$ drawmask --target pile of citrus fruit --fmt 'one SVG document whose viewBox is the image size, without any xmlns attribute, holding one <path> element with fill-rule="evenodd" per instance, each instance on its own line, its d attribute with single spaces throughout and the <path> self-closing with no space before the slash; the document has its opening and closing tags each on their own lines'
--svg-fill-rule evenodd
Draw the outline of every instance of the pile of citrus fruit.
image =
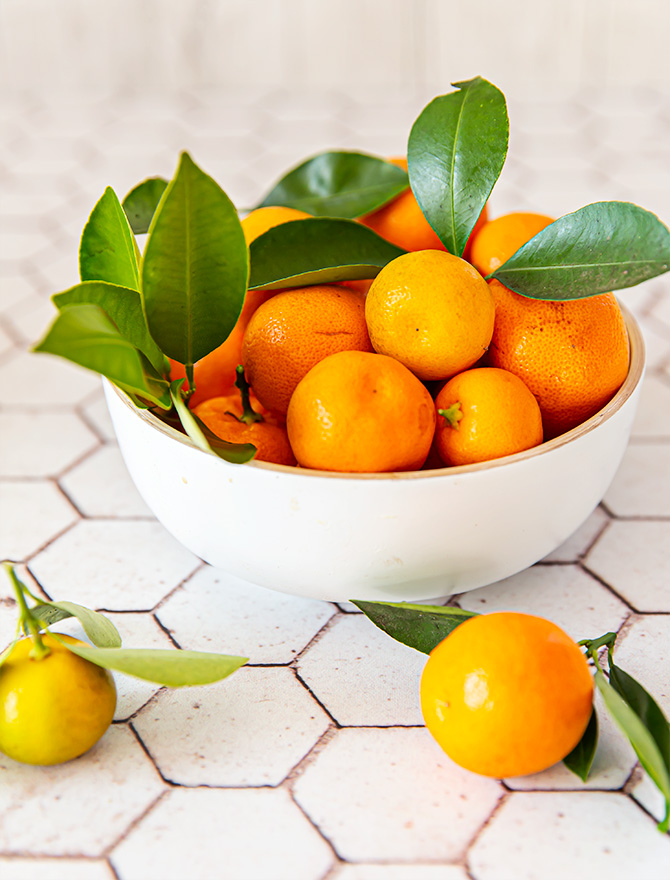
<svg viewBox="0 0 670 880">
<path fill-rule="evenodd" d="M 194 365 L 195 392 L 190 402 L 194 413 L 220 438 L 233 442 L 252 442 L 259 460 L 343 472 L 382 472 L 470 464 L 523 451 L 565 432 L 589 418 L 611 399 L 626 378 L 629 360 L 628 336 L 621 311 L 612 293 L 563 302 L 529 299 L 486 277 L 552 220 L 538 214 L 514 213 L 478 223 L 466 249 L 471 261 L 449 254 L 424 218 L 410 189 L 363 221 L 409 252 L 390 261 L 373 280 L 248 293 L 235 328 L 223 344 Z M 241 222 L 248 243 L 275 226 L 306 218 L 303 212 L 279 206 L 257 208 Z M 253 421 L 244 421 L 235 380 L 240 363 L 255 398 Z M 172 378 L 186 375 L 183 366 L 173 361 Z"/>
<path fill-rule="evenodd" d="M 630 286 L 670 270 L 670 231 L 654 214 L 628 202 L 598 202 L 557 219 L 524 212 L 489 218 L 488 200 L 505 163 L 510 129 L 505 98 L 494 85 L 478 77 L 427 104 L 410 131 L 406 157 L 388 159 L 344 150 L 320 153 L 290 170 L 243 220 L 222 188 L 184 153 L 172 181 L 149 177 L 120 201 L 109 186 L 95 206 L 84 229 L 79 254 L 81 283 L 53 297 L 60 314 L 35 350 L 57 354 L 103 374 L 141 406 L 185 431 L 198 446 L 231 461 L 259 460 L 336 472 L 377 473 L 474 464 L 521 452 L 568 432 L 598 412 L 623 385 L 630 362 L 626 324 L 612 290 Z M 149 233 L 142 252 L 135 235 Z"/>
</svg>

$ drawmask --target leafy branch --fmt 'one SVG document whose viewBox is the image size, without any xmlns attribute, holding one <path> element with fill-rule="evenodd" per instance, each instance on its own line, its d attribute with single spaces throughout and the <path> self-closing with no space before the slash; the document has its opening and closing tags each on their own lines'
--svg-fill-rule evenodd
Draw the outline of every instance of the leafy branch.
<svg viewBox="0 0 670 880">
<path fill-rule="evenodd" d="M 594 682 L 609 713 L 633 747 L 641 764 L 665 799 L 665 816 L 658 825 L 659 831 L 667 832 L 670 824 L 670 724 L 654 699 L 635 679 L 614 663 L 613 655 L 616 633 L 609 632 L 596 639 L 586 639 L 578 643 L 595 669 Z M 354 604 L 377 626 L 394 639 L 427 655 L 460 624 L 479 614 L 454 607 L 351 600 Z M 598 742 L 598 722 L 594 707 L 587 727 L 580 741 L 564 760 L 566 767 L 586 782 L 589 775 Z M 601 666 L 599 653 L 606 648 L 609 680 Z"/>
<path fill-rule="evenodd" d="M 46 631 L 69 651 L 101 667 L 170 687 L 190 686 L 208 684 L 225 678 L 246 663 L 248 658 L 214 653 L 169 649 L 123 649 L 121 638 L 114 624 L 102 614 L 72 602 L 47 602 L 37 599 L 17 576 L 12 565 L 6 561 L 3 566 L 11 582 L 18 603 L 20 627 L 34 642 L 32 655 L 35 660 L 45 659 L 51 653 L 41 637 Z M 50 632 L 51 626 L 67 618 L 77 618 L 93 645 L 75 644 L 60 638 L 58 633 Z M 0 657 L 0 665 L 9 658 L 14 642 Z M 35 603 L 29 606 L 28 599 Z"/>
</svg>

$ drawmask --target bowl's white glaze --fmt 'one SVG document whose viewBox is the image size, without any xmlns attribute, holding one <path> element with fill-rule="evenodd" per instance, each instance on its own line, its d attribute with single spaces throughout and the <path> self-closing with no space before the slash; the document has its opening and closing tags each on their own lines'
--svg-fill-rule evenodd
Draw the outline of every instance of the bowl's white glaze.
<svg viewBox="0 0 670 880">
<path fill-rule="evenodd" d="M 336 601 L 353 598 L 394 601 L 432 599 L 480 587 L 520 571 L 554 550 L 584 521 L 601 500 L 619 466 L 629 438 L 644 370 L 644 342 L 634 318 L 625 312 L 631 344 L 631 363 L 627 380 L 612 400 L 591 419 L 564 435 L 524 453 L 477 465 L 409 473 L 374 475 L 343 475 L 255 462 L 236 466 L 198 449 L 187 438 L 147 412 L 138 410 L 123 393 L 105 381 L 106 398 L 120 447 L 133 482 L 157 518 L 178 541 L 207 562 L 253 583 L 289 593 Z"/>
</svg>

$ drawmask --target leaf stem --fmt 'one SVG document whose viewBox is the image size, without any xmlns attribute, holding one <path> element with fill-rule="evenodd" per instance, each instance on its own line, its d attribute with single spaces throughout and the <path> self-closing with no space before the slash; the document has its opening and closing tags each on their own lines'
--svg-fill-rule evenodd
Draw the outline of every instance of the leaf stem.
<svg viewBox="0 0 670 880">
<path fill-rule="evenodd" d="M 578 642 L 578 646 L 586 648 L 587 655 L 593 658 L 597 658 L 597 653 L 600 648 L 607 646 L 609 656 L 611 657 L 612 651 L 617 635 L 615 632 L 609 632 L 596 639 L 585 639 Z"/>
<path fill-rule="evenodd" d="M 29 655 L 32 659 L 41 660 L 52 652 L 44 643 L 40 633 L 41 625 L 32 614 L 26 602 L 25 593 L 31 595 L 27 588 L 17 577 L 13 567 L 9 562 L 3 562 L 3 567 L 7 573 L 13 587 L 16 596 L 20 611 L 20 620 L 29 634 L 33 641 L 33 647 Z"/>
<path fill-rule="evenodd" d="M 250 397 L 250 387 L 245 377 L 244 368 L 241 364 L 236 367 L 236 375 L 235 386 L 240 390 L 243 410 L 242 416 L 238 419 L 246 424 L 250 424 L 263 421 L 263 416 L 254 410 L 251 404 Z"/>
<path fill-rule="evenodd" d="M 194 363 L 187 363 L 185 366 L 185 371 L 188 388 L 183 393 L 184 399 L 187 403 L 195 392 L 196 388 L 194 374 Z"/>
</svg>

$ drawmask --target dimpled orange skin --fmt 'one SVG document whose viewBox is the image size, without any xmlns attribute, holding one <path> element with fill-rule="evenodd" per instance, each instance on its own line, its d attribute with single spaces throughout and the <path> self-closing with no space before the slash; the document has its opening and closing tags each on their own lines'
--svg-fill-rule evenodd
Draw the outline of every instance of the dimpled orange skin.
<svg viewBox="0 0 670 880">
<path fill-rule="evenodd" d="M 113 679 L 108 671 L 75 655 L 48 634 L 42 634 L 42 640 L 51 653 L 39 661 L 28 657 L 33 647 L 32 639 L 26 638 L 18 642 L 0 668 L 0 751 L 23 764 L 50 765 L 72 760 L 90 749 L 100 738 L 112 722 L 116 704 L 116 690 Z M 90 646 L 69 636 L 59 635 L 62 640 L 75 645 Z"/>
<path fill-rule="evenodd" d="M 512 612 L 497 612 L 471 618 L 462 623 L 432 651 L 423 672 L 420 686 L 421 706 L 426 726 L 449 757 L 462 767 L 482 775 L 499 778 L 531 774 L 548 768 L 564 758 L 581 739 L 591 715 L 593 700 L 593 682 L 585 657 L 575 642 L 555 624 L 540 617 Z"/>
<path fill-rule="evenodd" d="M 426 250 L 403 255 L 393 260 L 382 269 L 371 286 L 366 298 L 365 311 L 371 341 L 375 351 L 396 358 L 423 380 L 443 380 L 472 366 L 486 352 L 493 331 L 494 305 L 490 290 L 480 274 L 466 261 L 442 251 Z"/>
<path fill-rule="evenodd" d="M 234 385 L 236 376 L 236 368 L 241 361 L 241 352 L 244 334 L 249 320 L 259 305 L 271 298 L 277 291 L 259 291 L 249 290 L 246 294 L 240 315 L 228 338 L 218 347 L 194 365 L 194 377 L 196 389 L 190 400 L 190 406 L 194 407 L 205 400 L 227 394 Z M 311 217 L 307 213 L 290 208 L 280 207 L 267 207 L 253 211 L 243 219 L 241 223 L 247 245 L 269 229 L 286 222 Z M 170 380 L 185 378 L 185 366 L 170 358 Z"/>
<path fill-rule="evenodd" d="M 242 350 L 242 360 L 247 380 L 263 406 L 277 413 L 286 414 L 291 396 L 298 383 L 316 363 L 331 354 L 345 350 L 372 351 L 365 318 L 364 298 L 357 292 L 335 285 L 316 285 L 309 287 L 283 291 L 258 308 L 248 325 Z"/>
<path fill-rule="evenodd" d="M 444 416 L 437 415 L 435 446 L 440 457 L 445 464 L 452 466 L 472 464 L 514 454 L 539 445 L 543 439 L 542 419 L 539 405 L 521 379 L 507 371 L 495 368 L 479 368 L 462 372 L 449 380 L 437 395 L 435 402 L 436 410 L 447 410 L 458 401 L 462 417 L 454 428 Z"/>
<path fill-rule="evenodd" d="M 522 246 L 553 221 L 551 217 L 541 214 L 526 212 L 517 212 L 503 215 L 482 225 L 479 229 L 475 228 L 471 237 L 469 260 L 483 276 L 489 275 L 505 262 Z"/>
<path fill-rule="evenodd" d="M 407 189 L 388 203 L 361 218 L 361 222 L 392 243 L 409 251 L 432 249 L 447 250 L 426 219 L 411 189 Z M 486 222 L 487 210 L 485 206 L 466 245 L 464 258 L 468 253 L 471 240 L 478 229 Z M 407 171 L 408 165 L 406 157 L 395 157 L 387 160 Z"/>
<path fill-rule="evenodd" d="M 262 421 L 247 423 L 239 420 L 243 410 L 237 394 L 213 398 L 199 404 L 193 411 L 218 438 L 233 443 L 252 443 L 256 448 L 255 460 L 263 461 L 292 466 L 297 463 L 291 448 L 286 430 L 272 414 L 266 412 Z"/>
<path fill-rule="evenodd" d="M 386 356 L 367 352 L 349 351 L 331 355 L 314 366 L 297 386 L 288 409 L 287 428 L 291 444 L 299 464 L 309 468 L 352 473 L 371 473 L 415 470 L 421 467 L 429 452 L 435 428 L 435 412 L 432 398 L 423 384 L 399 362 Z"/>
<path fill-rule="evenodd" d="M 494 279 L 489 284 L 495 301 L 496 313 L 495 325 L 488 356 L 489 365 L 508 370 L 523 380 L 538 401 L 542 413 L 545 439 L 551 439 L 577 426 L 600 410 L 615 394 L 626 378 L 629 367 L 629 341 L 622 313 L 613 294 L 609 293 L 581 299 L 558 302 L 529 299 L 511 291 Z"/>
</svg>

